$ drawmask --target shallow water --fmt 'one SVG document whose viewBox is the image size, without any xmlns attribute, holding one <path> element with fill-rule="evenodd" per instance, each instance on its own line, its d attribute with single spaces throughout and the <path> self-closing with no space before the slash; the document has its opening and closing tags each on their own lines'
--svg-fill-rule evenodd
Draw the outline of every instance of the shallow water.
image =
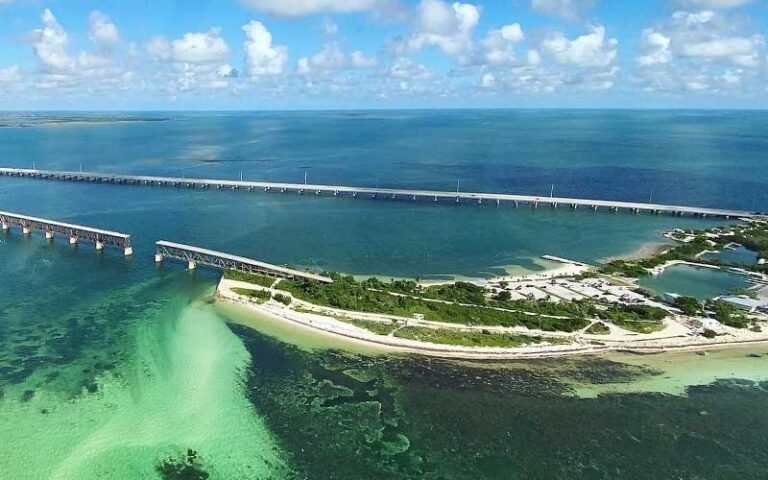
<svg viewBox="0 0 768 480">
<path fill-rule="evenodd" d="M 695 267 L 688 265 L 675 265 L 668 268 L 661 274 L 652 276 L 642 277 L 638 282 L 643 286 L 660 293 L 672 293 L 704 300 L 727 294 L 735 288 L 745 288 L 750 285 L 746 276 L 716 269 Z"/>
<path fill-rule="evenodd" d="M 660 216 L 442 205 L 292 196 L 43 182 L 0 177 L 0 208 L 133 233 L 136 255 L 127 259 L 112 250 L 97 254 L 88 243 L 74 247 L 13 231 L 0 239 L 0 478 L 192 478 L 205 474 L 212 478 L 412 479 L 621 478 L 761 479 L 768 466 L 765 415 L 752 415 L 768 405 L 763 375 L 764 356 L 704 356 L 568 360 L 482 364 L 407 357 L 381 357 L 372 348 L 342 354 L 326 349 L 349 346 L 273 324 L 246 328 L 236 311 L 207 304 L 217 274 L 203 270 L 190 273 L 169 263 L 158 268 L 152 260 L 155 240 L 164 239 L 220 249 L 273 262 L 379 276 L 470 277 L 543 268 L 539 255 L 550 254 L 591 262 L 657 241 L 662 230 L 715 225 L 713 221 Z M 615 199 L 768 209 L 765 114 L 658 112 L 299 112 L 254 114 L 156 114 L 170 121 L 0 129 L 0 157 L 9 165 L 111 171 L 223 177 L 299 181 L 306 166 L 312 182 L 453 189 L 459 178 L 463 189 L 546 194 L 554 182 L 556 194 Z"/>
</svg>

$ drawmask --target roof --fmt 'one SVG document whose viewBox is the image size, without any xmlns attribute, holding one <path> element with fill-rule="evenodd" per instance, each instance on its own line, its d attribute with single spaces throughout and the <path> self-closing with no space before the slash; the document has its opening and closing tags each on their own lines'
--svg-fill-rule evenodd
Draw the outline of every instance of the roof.
<svg viewBox="0 0 768 480">
<path fill-rule="evenodd" d="M 721 297 L 720 300 L 733 304 L 753 309 L 764 306 L 764 302 L 757 300 L 744 296 L 728 296 L 726 297 Z"/>
</svg>

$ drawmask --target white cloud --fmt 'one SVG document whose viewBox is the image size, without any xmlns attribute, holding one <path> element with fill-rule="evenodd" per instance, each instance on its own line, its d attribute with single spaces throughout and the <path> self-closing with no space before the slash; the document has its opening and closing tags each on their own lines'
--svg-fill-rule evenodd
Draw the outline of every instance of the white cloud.
<svg viewBox="0 0 768 480">
<path fill-rule="evenodd" d="M 516 58 L 515 53 L 515 47 L 526 38 L 521 26 L 517 23 L 514 24 L 506 25 L 499 29 L 493 29 L 488 31 L 482 43 L 485 50 L 484 57 L 486 62 L 493 65 L 499 65 L 514 62 Z"/>
<path fill-rule="evenodd" d="M 304 57 L 298 60 L 297 65 L 297 73 L 304 75 L 320 75 L 340 72 L 346 70 L 358 68 L 359 69 L 370 68 L 376 66 L 377 62 L 375 58 L 366 56 L 362 51 L 355 51 L 350 54 L 345 53 L 337 42 L 330 42 L 325 44 L 319 52 L 310 57 Z"/>
<path fill-rule="evenodd" d="M 89 40 L 98 48 L 110 48 L 116 45 L 120 42 L 120 35 L 117 27 L 108 16 L 98 11 L 92 11 L 89 17 Z"/>
<path fill-rule="evenodd" d="M 319 14 L 322 13 L 350 13 L 370 11 L 384 7 L 389 2 L 386 0 L 240 0 L 244 5 L 276 15 L 290 17 Z"/>
<path fill-rule="evenodd" d="M 681 0 L 681 4 L 697 8 L 710 9 L 725 9 L 734 8 L 746 5 L 753 2 L 753 0 Z"/>
<path fill-rule="evenodd" d="M 0 69 L 0 84 L 7 84 L 20 82 L 22 79 L 21 70 L 18 65 L 12 65 L 12 66 Z"/>
<path fill-rule="evenodd" d="M 451 55 L 460 55 L 468 52 L 472 46 L 472 35 L 480 19 L 480 8 L 472 4 L 456 2 L 449 4 L 440 0 L 422 0 L 418 8 L 418 25 L 416 31 L 406 40 L 407 50 L 416 51 L 428 46 L 434 46 L 439 48 L 445 53 Z"/>
<path fill-rule="evenodd" d="M 271 34 L 261 22 L 256 21 L 252 21 L 242 27 L 247 39 L 244 43 L 244 47 L 246 58 L 246 65 L 248 74 L 253 77 L 273 75 L 283 74 L 284 66 L 288 58 L 288 52 L 287 47 L 280 45 L 272 45 L 273 39 Z"/>
<path fill-rule="evenodd" d="M 583 35 L 571 40 L 559 32 L 541 42 L 541 49 L 553 57 L 557 63 L 572 65 L 580 67 L 605 67 L 614 63 L 617 57 L 617 49 L 618 41 L 612 38 L 607 40 L 604 26 L 593 26 L 591 33 Z"/>
<path fill-rule="evenodd" d="M 537 12 L 566 19 L 572 21 L 580 19 L 585 11 L 594 5 L 594 0 L 531 0 L 531 9 Z"/>
<path fill-rule="evenodd" d="M 226 42 L 222 39 L 218 28 L 213 28 L 207 32 L 202 33 L 190 32 L 184 34 L 182 38 L 171 41 L 171 54 L 173 62 L 195 64 L 204 64 L 219 63 L 226 60 L 229 55 L 230 50 Z"/>
<path fill-rule="evenodd" d="M 51 71 L 67 71 L 73 68 L 73 61 L 67 51 L 69 39 L 67 34 L 58 22 L 55 16 L 49 9 L 45 9 L 42 15 L 43 28 L 34 30 L 30 35 L 32 44 L 36 57 L 44 69 Z"/>
<path fill-rule="evenodd" d="M 761 82 L 760 77 L 765 77 L 765 37 L 760 34 L 750 34 L 750 25 L 726 11 L 702 10 L 694 12 L 675 11 L 668 20 L 643 31 L 640 43 L 640 53 L 636 59 L 635 81 L 650 91 L 721 92 L 739 87 L 744 92 L 757 91 Z M 705 6 L 714 7 L 738 6 L 734 3 L 708 1 Z M 703 6 L 705 2 L 697 2 Z"/>
</svg>

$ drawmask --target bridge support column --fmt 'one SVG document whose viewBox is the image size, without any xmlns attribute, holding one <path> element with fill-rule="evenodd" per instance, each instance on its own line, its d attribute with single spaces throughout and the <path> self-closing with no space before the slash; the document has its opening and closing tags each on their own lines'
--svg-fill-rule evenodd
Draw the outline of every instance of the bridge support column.
<svg viewBox="0 0 768 480">
<path fill-rule="evenodd" d="M 23 226 L 22 229 L 22 233 L 25 235 L 27 235 L 31 233 L 31 231 L 30 227 L 26 226 Z"/>
<path fill-rule="evenodd" d="M 533 202 L 532 206 L 533 206 L 534 209 L 537 209 L 538 207 L 538 202 Z"/>
<path fill-rule="evenodd" d="M 129 246 L 124 248 L 124 256 L 130 256 L 133 254 L 133 250 L 132 247 Z"/>
<path fill-rule="evenodd" d="M 514 207 L 517 208 L 519 207 L 519 203 L 516 199 L 514 202 Z"/>
<path fill-rule="evenodd" d="M 197 268 L 196 262 L 190 260 L 188 263 L 188 268 L 189 270 L 193 270 Z"/>
<path fill-rule="evenodd" d="M 163 260 L 163 255 L 160 253 L 156 253 L 154 258 L 156 263 L 161 263 Z"/>
<path fill-rule="evenodd" d="M 50 231 L 46 231 L 45 234 L 45 238 L 48 240 L 52 240 L 54 237 L 54 233 Z"/>
<path fill-rule="evenodd" d="M 496 206 L 499 207 L 500 205 L 500 200 L 498 199 L 496 199 Z"/>
<path fill-rule="evenodd" d="M 78 243 L 78 238 L 75 236 L 71 236 L 70 235 L 69 240 L 70 245 L 74 245 Z"/>
<path fill-rule="evenodd" d="M 9 230 L 10 228 L 10 224 L 7 222 L 2 222 L 2 230 L 5 231 Z"/>
<path fill-rule="evenodd" d="M 97 251 L 100 251 L 104 249 L 104 243 L 101 241 L 96 241 L 95 243 L 95 247 Z"/>
</svg>

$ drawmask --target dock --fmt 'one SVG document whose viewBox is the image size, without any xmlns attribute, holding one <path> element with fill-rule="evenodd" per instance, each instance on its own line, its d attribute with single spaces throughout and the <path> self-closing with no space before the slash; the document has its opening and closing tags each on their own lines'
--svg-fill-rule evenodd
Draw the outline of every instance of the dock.
<svg viewBox="0 0 768 480">
<path fill-rule="evenodd" d="M 7 232 L 13 227 L 19 227 L 24 235 L 28 235 L 35 231 L 44 233 L 47 240 L 52 240 L 58 236 L 66 238 L 72 246 L 82 241 L 93 243 L 96 249 L 100 251 L 106 246 L 122 249 L 126 256 L 134 254 L 131 244 L 131 236 L 127 234 L 90 227 L 8 212 L 0 211 L 0 221 L 3 232 Z"/>
<path fill-rule="evenodd" d="M 701 217 L 736 218 L 750 219 L 761 216 L 751 211 L 690 206 L 621 201 L 495 193 L 361 187 L 355 186 L 271 182 L 255 181 L 117 174 L 12 168 L 0 168 L 0 176 L 22 177 L 47 180 L 156 186 L 196 189 L 222 189 L 306 194 L 319 196 L 323 195 L 336 197 L 343 196 L 374 199 L 425 200 L 435 202 L 446 201 L 458 204 L 463 203 L 519 206 L 560 208 L 606 210 L 613 212 L 624 211 L 635 213 L 644 212 L 655 214 L 689 215 Z"/>
<path fill-rule="evenodd" d="M 187 263 L 188 269 L 193 270 L 201 265 L 224 270 L 231 269 L 278 278 L 311 280 L 326 283 L 332 283 L 332 279 L 328 277 L 271 264 L 248 258 L 227 253 L 161 240 L 156 243 L 157 249 L 155 257 L 155 261 L 159 263 L 167 259 L 171 259 Z"/>
</svg>

